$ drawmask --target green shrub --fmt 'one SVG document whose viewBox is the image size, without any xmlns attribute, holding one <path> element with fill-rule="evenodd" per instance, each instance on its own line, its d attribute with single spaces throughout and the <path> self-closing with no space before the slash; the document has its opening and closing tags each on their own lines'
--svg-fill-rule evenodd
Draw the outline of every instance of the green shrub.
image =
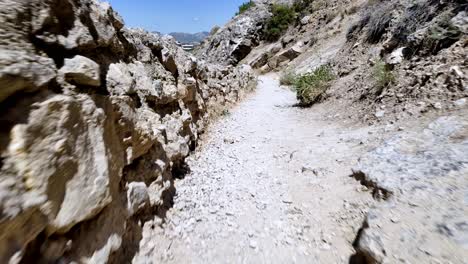
<svg viewBox="0 0 468 264">
<path fill-rule="evenodd" d="M 280 84 L 283 85 L 293 85 L 297 77 L 292 71 L 285 71 L 280 77 Z"/>
<path fill-rule="evenodd" d="M 281 36 L 288 28 L 290 24 L 294 21 L 296 17 L 296 13 L 293 8 L 286 5 L 282 5 L 274 4 L 271 9 L 272 15 L 267 21 L 264 29 L 263 36 L 267 41 L 274 41 L 278 40 Z"/>
<path fill-rule="evenodd" d="M 374 79 L 377 91 L 377 94 L 380 95 L 384 89 L 395 82 L 395 77 L 389 66 L 385 63 L 381 61 L 377 61 L 372 70 L 373 79 Z"/>
<path fill-rule="evenodd" d="M 335 78 L 329 66 L 323 65 L 314 70 L 312 73 L 307 73 L 296 77 L 293 86 L 301 106 L 309 106 L 318 101 L 326 90 L 330 87 L 331 81 Z"/>
<path fill-rule="evenodd" d="M 249 1 L 244 3 L 240 6 L 239 5 L 238 13 L 237 11 L 236 16 L 241 14 L 245 12 L 252 7 L 256 5 L 255 4 L 252 0 Z"/>
</svg>

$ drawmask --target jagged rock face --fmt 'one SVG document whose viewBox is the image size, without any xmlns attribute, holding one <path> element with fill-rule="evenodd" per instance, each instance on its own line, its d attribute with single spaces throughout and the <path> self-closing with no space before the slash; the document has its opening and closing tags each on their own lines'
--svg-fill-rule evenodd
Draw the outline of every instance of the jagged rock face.
<svg viewBox="0 0 468 264">
<path fill-rule="evenodd" d="M 197 57 L 201 58 L 213 63 L 221 62 L 225 65 L 236 65 L 249 56 L 262 41 L 262 35 L 265 23 L 271 16 L 270 7 L 275 4 L 286 5 L 292 5 L 295 0 L 255 0 L 255 5 L 243 13 L 233 18 L 228 24 L 216 31 L 214 35 L 209 36 L 196 51 Z M 280 50 L 273 48 L 245 62 L 255 68 L 259 68 L 267 64 L 268 60 Z M 286 56 L 279 55 L 274 59 L 276 64 L 292 59 L 297 50 L 290 50 Z M 270 68 L 274 68 L 278 65 L 276 65 Z"/>
<path fill-rule="evenodd" d="M 217 31 L 214 35 L 209 37 L 196 52 L 197 56 L 213 63 L 221 62 L 225 65 L 236 65 L 249 54 L 252 49 L 260 42 L 260 35 L 264 22 L 272 15 L 269 11 L 268 1 L 256 1 L 255 6 L 251 8 L 244 13 L 236 17 L 223 27 Z"/>
<path fill-rule="evenodd" d="M 208 64 L 191 57 L 176 46 L 173 40 L 139 30 L 124 29 L 122 20 L 109 5 L 92 0 L 56 0 L 38 1 L 1 0 L 0 5 L 0 151 L 0 263 L 33 261 L 39 264 L 59 261 L 87 263 L 128 262 L 134 252 L 120 249 L 136 248 L 142 231 L 138 223 L 157 216 L 163 216 L 170 204 L 174 191 L 173 178 L 183 171 L 184 159 L 193 148 L 209 117 L 226 104 L 237 101 L 247 87 L 251 87 L 255 79 L 249 67 L 227 67 Z"/>
</svg>

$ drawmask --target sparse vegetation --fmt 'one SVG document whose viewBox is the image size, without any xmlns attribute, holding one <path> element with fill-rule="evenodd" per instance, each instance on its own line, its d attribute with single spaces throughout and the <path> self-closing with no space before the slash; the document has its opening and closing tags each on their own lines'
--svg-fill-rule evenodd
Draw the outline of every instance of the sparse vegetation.
<svg viewBox="0 0 468 264">
<path fill-rule="evenodd" d="M 375 82 L 375 86 L 377 90 L 377 94 L 380 95 L 384 89 L 395 82 L 395 77 L 391 69 L 387 64 L 382 61 L 378 60 L 373 67 L 372 71 L 372 75 Z"/>
<path fill-rule="evenodd" d="M 215 25 L 211 30 L 209 35 L 212 36 L 216 34 L 219 30 L 221 28 L 219 26 Z"/>
<path fill-rule="evenodd" d="M 294 21 L 296 17 L 296 13 L 293 8 L 286 5 L 280 5 L 276 4 L 271 7 L 272 16 L 266 23 L 263 34 L 264 39 L 268 41 L 274 41 L 278 40 L 281 36 L 288 28 L 290 24 Z"/>
<path fill-rule="evenodd" d="M 251 0 L 250 1 L 243 3 L 240 7 L 239 5 L 238 13 L 237 11 L 236 16 L 241 14 L 245 12 L 254 6 L 255 6 L 255 3 Z"/>
<path fill-rule="evenodd" d="M 374 11 L 370 17 L 370 19 L 368 22 L 368 27 L 366 35 L 366 41 L 370 43 L 376 43 L 380 41 L 382 37 L 386 32 L 389 26 L 392 19 L 392 12 L 393 7 L 390 5 L 386 5 Z"/>
<path fill-rule="evenodd" d="M 325 91 L 329 88 L 334 77 L 330 67 L 325 65 L 319 67 L 312 72 L 297 76 L 293 82 L 293 86 L 296 93 L 301 106 L 309 106 L 316 102 L 321 98 Z"/>
<path fill-rule="evenodd" d="M 439 4 L 439 1 L 425 1 L 421 2 L 417 2 L 413 5 L 406 9 L 402 19 L 397 23 L 395 31 L 392 37 L 392 42 L 395 43 L 394 46 L 401 46 L 408 45 L 408 37 L 414 32 L 422 25 L 430 21 L 436 17 L 438 13 L 442 10 L 443 6 Z M 416 47 L 410 47 L 413 48 L 418 48 Z"/>
<path fill-rule="evenodd" d="M 347 33 L 347 40 L 349 41 L 353 39 L 357 39 L 358 34 L 362 31 L 362 30 L 369 22 L 371 17 L 370 14 L 365 14 L 367 15 L 362 16 L 360 20 L 356 23 L 350 26 Z"/>
<path fill-rule="evenodd" d="M 426 45 L 429 52 L 434 54 L 443 49 L 448 47 L 457 41 L 461 37 L 462 33 L 459 28 L 453 25 L 451 21 L 451 17 L 450 14 L 445 14 L 439 21 L 429 28 L 428 36 L 426 41 Z"/>
<path fill-rule="evenodd" d="M 301 15 L 302 16 L 310 12 L 310 10 L 309 10 L 314 0 L 296 0 L 293 4 L 293 9 L 296 13 Z"/>
<path fill-rule="evenodd" d="M 297 77 L 292 71 L 284 71 L 280 78 L 280 84 L 283 85 L 293 85 Z"/>
<path fill-rule="evenodd" d="M 349 28 L 347 34 L 347 40 L 357 39 L 357 36 L 361 33 L 364 28 L 366 28 L 365 37 L 365 41 L 371 43 L 377 43 L 381 40 L 382 36 L 386 33 L 390 25 L 392 18 L 392 12 L 393 6 L 389 4 L 383 4 L 378 1 L 374 1 L 373 3 L 369 3 L 360 20 Z"/>
</svg>

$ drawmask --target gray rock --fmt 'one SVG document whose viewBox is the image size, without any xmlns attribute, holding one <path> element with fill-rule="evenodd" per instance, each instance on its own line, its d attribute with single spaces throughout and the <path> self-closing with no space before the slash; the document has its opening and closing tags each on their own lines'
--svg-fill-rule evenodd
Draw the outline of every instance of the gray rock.
<svg viewBox="0 0 468 264">
<path fill-rule="evenodd" d="M 391 65 L 393 65 L 400 64 L 404 59 L 404 53 L 407 48 L 405 47 L 401 47 L 392 52 L 389 56 L 387 60 L 387 63 Z"/>
<path fill-rule="evenodd" d="M 286 36 L 281 39 L 281 43 L 283 47 L 284 47 L 295 40 L 295 37 L 291 35 L 288 35 Z"/>
<path fill-rule="evenodd" d="M 257 2 L 255 6 L 247 11 L 247 12 L 236 17 L 226 25 L 220 29 L 213 35 L 208 38 L 201 46 L 196 53 L 197 56 L 211 63 L 220 63 L 224 65 L 237 65 L 260 41 L 262 29 L 260 25 L 264 23 L 271 15 L 268 8 L 268 3 Z"/>
<path fill-rule="evenodd" d="M 312 17 L 308 16 L 305 16 L 300 20 L 302 21 L 300 21 L 302 25 L 306 25 L 310 22 L 310 18 Z"/>
<path fill-rule="evenodd" d="M 379 110 L 381 111 L 377 111 L 375 114 L 375 117 L 380 118 L 384 117 L 385 116 L 385 112 L 387 111 L 384 110 Z"/>
<path fill-rule="evenodd" d="M 466 104 L 467 100 L 466 98 L 462 98 L 462 99 L 457 100 L 453 102 L 455 106 L 460 107 L 464 106 Z"/>
<path fill-rule="evenodd" d="M 8 50 L 7 47 L 0 47 L 0 103 L 11 95 L 19 91 L 32 92 L 45 87 L 52 80 L 56 77 L 56 68 L 52 59 L 50 58 L 39 56 L 22 51 L 16 51 Z"/>
<path fill-rule="evenodd" d="M 465 134 L 468 124 L 463 117 L 452 116 L 438 118 L 421 131 L 404 131 L 388 139 L 384 143 L 361 158 L 358 166 L 353 170 L 362 172 L 360 180 L 375 190 L 373 194 L 389 199 L 389 203 L 383 202 L 367 215 L 367 224 L 360 240 L 358 249 L 379 262 L 383 257 L 382 252 L 386 252 L 385 262 L 397 261 L 392 256 L 397 256 L 410 262 L 421 261 L 425 262 L 435 257 L 442 257 L 442 254 L 450 254 L 451 258 L 455 260 L 463 259 L 466 255 L 466 242 L 468 238 L 465 228 L 457 223 L 462 223 L 466 212 L 463 201 L 466 188 L 460 186 L 468 186 L 468 181 L 465 176 L 468 172 L 468 142 L 465 137 L 458 137 Z M 397 227 L 392 220 L 395 215 L 399 215 Z M 410 232 L 411 238 L 401 237 Z M 423 253 L 419 247 L 424 247 Z M 406 227 L 413 227 L 410 231 Z"/>
<path fill-rule="evenodd" d="M 136 213 L 140 210 L 144 208 L 149 202 L 148 188 L 147 188 L 145 183 L 143 182 L 132 182 L 128 184 L 127 189 L 127 209 L 130 216 L 134 215 Z"/>
<path fill-rule="evenodd" d="M 63 67 L 59 71 L 59 73 L 64 75 L 65 80 L 74 84 L 92 86 L 98 87 L 101 83 L 100 78 L 100 68 L 98 64 L 92 60 L 82 56 L 78 55 L 70 59 L 66 59 Z"/>
<path fill-rule="evenodd" d="M 373 233 L 373 230 L 365 229 L 362 233 L 357 245 L 359 253 L 363 255 L 368 263 L 383 263 L 385 259 L 385 249 L 381 238 L 381 234 L 377 231 Z"/>
<path fill-rule="evenodd" d="M 176 75 L 178 71 L 178 68 L 175 61 L 173 54 L 172 55 L 169 49 L 163 49 L 162 54 L 162 62 L 163 64 L 166 69 L 167 70 L 173 74 L 171 75 Z"/>
<path fill-rule="evenodd" d="M 460 11 L 456 16 L 451 19 L 451 23 L 461 31 L 462 33 L 467 34 L 468 34 L 468 15 L 466 11 Z"/>
</svg>

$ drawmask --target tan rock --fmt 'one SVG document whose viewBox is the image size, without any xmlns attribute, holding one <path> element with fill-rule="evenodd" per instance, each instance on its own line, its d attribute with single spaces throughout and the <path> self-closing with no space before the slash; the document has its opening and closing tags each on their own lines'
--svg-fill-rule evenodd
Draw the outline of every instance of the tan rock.
<svg viewBox="0 0 468 264">
<path fill-rule="evenodd" d="M 98 64 L 92 60 L 82 56 L 78 55 L 70 59 L 66 59 L 63 67 L 58 72 L 63 75 L 66 81 L 70 82 L 73 84 L 83 85 L 90 86 L 94 86 L 98 87 L 101 83 L 100 76 L 100 68 Z"/>
</svg>

